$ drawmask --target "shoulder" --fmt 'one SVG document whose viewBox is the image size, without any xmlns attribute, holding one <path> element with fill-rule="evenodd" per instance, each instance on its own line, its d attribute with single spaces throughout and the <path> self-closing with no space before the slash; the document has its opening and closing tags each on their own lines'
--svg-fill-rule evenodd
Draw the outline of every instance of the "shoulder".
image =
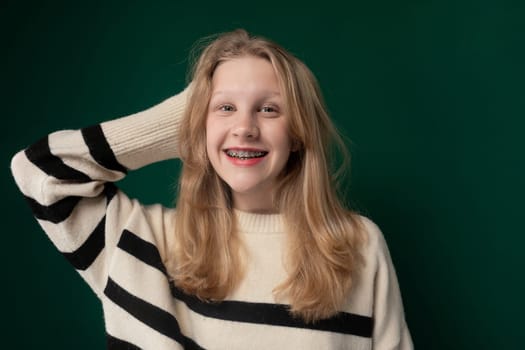
<svg viewBox="0 0 525 350">
<path fill-rule="evenodd" d="M 373 245 L 375 246 L 384 241 L 384 237 L 382 232 L 379 226 L 373 221 L 369 218 L 365 216 L 361 215 L 356 215 L 356 218 L 365 234 L 367 239 L 368 245 Z"/>
<path fill-rule="evenodd" d="M 369 259 L 377 260 L 377 258 L 385 255 L 389 256 L 388 246 L 382 231 L 378 225 L 368 217 L 361 215 L 355 215 L 365 235 L 365 242 L 363 246 L 363 254 L 366 260 L 371 260 Z"/>
</svg>

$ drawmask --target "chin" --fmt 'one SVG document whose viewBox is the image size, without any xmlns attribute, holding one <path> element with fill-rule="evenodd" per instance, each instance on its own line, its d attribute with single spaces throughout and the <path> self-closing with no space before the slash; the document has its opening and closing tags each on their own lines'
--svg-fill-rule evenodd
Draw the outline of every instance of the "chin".
<svg viewBox="0 0 525 350">
<path fill-rule="evenodd" d="M 244 185 L 235 184 L 234 186 L 228 184 L 229 187 L 232 192 L 235 193 L 242 195 L 247 195 L 256 191 L 257 187 L 256 186 Z"/>
</svg>

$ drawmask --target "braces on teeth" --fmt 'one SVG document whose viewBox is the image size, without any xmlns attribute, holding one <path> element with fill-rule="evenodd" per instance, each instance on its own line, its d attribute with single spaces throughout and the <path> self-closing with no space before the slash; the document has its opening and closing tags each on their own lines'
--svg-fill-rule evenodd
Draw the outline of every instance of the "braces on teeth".
<svg viewBox="0 0 525 350">
<path fill-rule="evenodd" d="M 264 156 L 267 152 L 255 151 L 257 152 L 243 151 L 234 151 L 228 150 L 227 153 L 229 156 L 242 159 L 255 158 Z"/>
</svg>

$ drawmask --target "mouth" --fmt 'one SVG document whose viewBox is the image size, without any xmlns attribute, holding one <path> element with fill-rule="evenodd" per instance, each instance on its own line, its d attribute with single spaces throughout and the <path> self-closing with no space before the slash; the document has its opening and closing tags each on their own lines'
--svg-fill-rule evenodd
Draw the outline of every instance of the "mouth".
<svg viewBox="0 0 525 350">
<path fill-rule="evenodd" d="M 257 158 L 261 158 L 267 155 L 268 153 L 269 152 L 260 150 L 234 149 L 225 149 L 224 151 L 227 156 L 233 158 L 244 160 Z"/>
</svg>

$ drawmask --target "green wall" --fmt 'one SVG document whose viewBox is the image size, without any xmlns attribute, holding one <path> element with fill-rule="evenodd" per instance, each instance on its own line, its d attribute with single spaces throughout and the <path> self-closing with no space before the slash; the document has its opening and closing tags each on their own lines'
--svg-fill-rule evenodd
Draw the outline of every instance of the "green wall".
<svg viewBox="0 0 525 350">
<path fill-rule="evenodd" d="M 138 1 L 3 1 L 0 10 L 2 45 L 2 108 L 4 131 L 0 152 L 2 164 L 2 218 L 8 222 L 3 231 L 2 258 L 3 340 L 16 349 L 102 349 L 105 345 L 102 313 L 97 299 L 51 244 L 31 216 L 30 211 L 16 189 L 8 168 L 10 157 L 19 149 L 56 129 L 77 128 L 144 109 L 184 88 L 190 45 L 205 35 L 240 27 L 274 39 L 303 59 L 318 76 L 333 118 L 350 141 L 353 160 L 349 201 L 380 225 L 389 244 L 401 284 L 407 318 L 417 349 L 519 349 L 525 341 L 524 322 L 523 222 L 525 126 L 525 3 L 521 1 L 446 1 L 375 0 L 350 2 L 342 7 L 323 2 L 310 6 L 302 2 L 240 2 L 231 5 L 218 2 Z M 174 196 L 173 185 L 179 164 L 165 161 L 134 173 L 120 185 L 131 195 L 148 203 L 159 201 L 169 206 Z"/>
</svg>

